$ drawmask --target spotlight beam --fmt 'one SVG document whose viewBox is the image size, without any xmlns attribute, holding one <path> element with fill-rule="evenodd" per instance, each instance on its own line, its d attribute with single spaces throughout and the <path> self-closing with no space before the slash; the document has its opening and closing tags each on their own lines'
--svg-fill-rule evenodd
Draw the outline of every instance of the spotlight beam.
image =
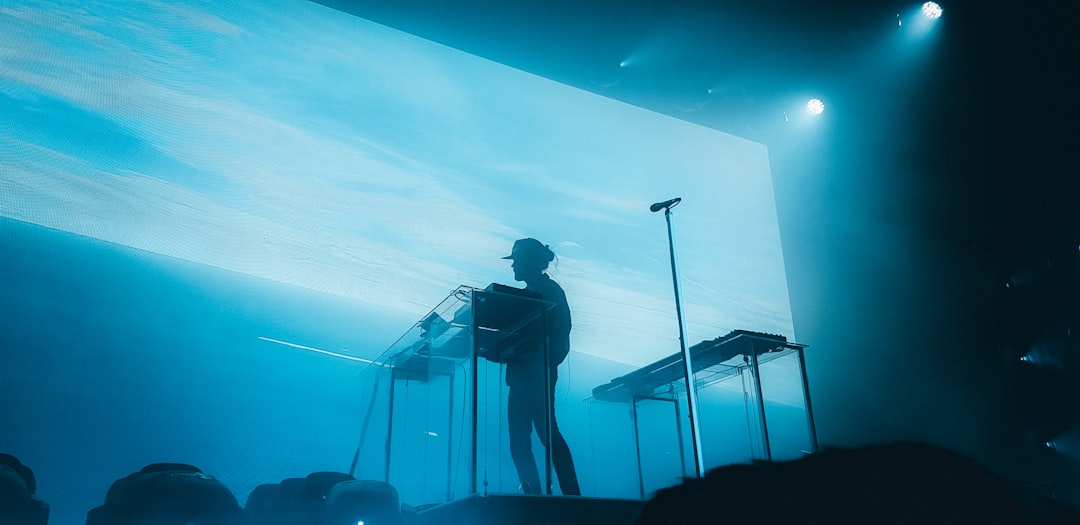
<svg viewBox="0 0 1080 525">
<path fill-rule="evenodd" d="M 369 364 L 383 364 L 376 361 L 348 355 L 333 352 L 316 348 L 265 337 L 259 335 L 258 339 L 269 342 L 289 347 L 323 354 L 348 360 L 366 363 Z"/>
</svg>

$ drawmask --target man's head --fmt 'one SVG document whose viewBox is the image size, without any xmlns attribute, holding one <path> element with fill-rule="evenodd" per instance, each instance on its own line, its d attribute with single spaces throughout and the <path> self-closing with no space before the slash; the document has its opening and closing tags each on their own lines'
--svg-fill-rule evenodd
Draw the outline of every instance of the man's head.
<svg viewBox="0 0 1080 525">
<path fill-rule="evenodd" d="M 513 246 L 511 254 L 502 258 L 514 261 L 511 266 L 514 270 L 515 280 L 524 281 L 543 272 L 554 258 L 554 253 L 550 248 L 534 238 L 524 238 L 516 241 Z"/>
</svg>

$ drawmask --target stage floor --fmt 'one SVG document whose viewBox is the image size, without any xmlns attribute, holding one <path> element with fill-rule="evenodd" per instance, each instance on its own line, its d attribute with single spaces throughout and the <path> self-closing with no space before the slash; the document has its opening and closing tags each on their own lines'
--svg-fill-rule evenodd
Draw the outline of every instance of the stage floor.
<svg viewBox="0 0 1080 525">
<path fill-rule="evenodd" d="M 484 525 L 507 524 L 520 525 L 543 524 L 576 525 L 633 525 L 645 503 L 645 500 L 632 500 L 563 496 L 507 495 L 489 495 L 485 496 L 474 496 L 428 508 L 417 513 L 413 522 L 417 525 Z"/>
</svg>

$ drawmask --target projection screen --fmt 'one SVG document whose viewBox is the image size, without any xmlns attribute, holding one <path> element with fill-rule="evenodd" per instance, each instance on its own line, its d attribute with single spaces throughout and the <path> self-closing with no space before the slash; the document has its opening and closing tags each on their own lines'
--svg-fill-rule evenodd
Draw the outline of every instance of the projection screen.
<svg viewBox="0 0 1080 525">
<path fill-rule="evenodd" d="M 0 410 L 0 418 L 16 430 L 0 439 L 0 450 L 36 458 L 46 495 L 71 442 L 106 443 L 124 427 L 132 440 L 154 436 L 153 423 L 130 397 L 175 402 L 175 414 L 193 410 L 221 427 L 243 407 L 273 398 L 276 407 L 259 409 L 335 436 L 331 454 L 347 460 L 355 441 L 358 387 L 349 393 L 359 359 L 372 359 L 458 285 L 515 284 L 506 256 L 516 238 L 537 237 L 558 254 L 548 273 L 564 287 L 573 313 L 572 352 L 633 369 L 679 350 L 664 214 L 649 212 L 650 203 L 683 197 L 673 214 L 690 344 L 740 328 L 794 337 L 767 151 L 762 145 L 551 81 L 311 3 L 291 0 L 250 3 L 208 2 L 56 2 L 13 0 L 0 7 L 0 210 L 4 234 L 5 317 L 20 321 L 4 331 L 0 397 L 26 400 L 31 408 Z M 109 482 L 173 450 L 207 446 L 202 433 L 179 433 L 166 446 L 113 450 L 97 463 L 100 480 L 78 504 L 98 504 Z M 140 379 L 181 361 L 183 369 L 220 391 L 172 399 Z M 309 389 L 350 399 L 313 408 L 288 405 L 277 388 Z M 250 490 L 257 472 L 220 466 L 234 487 Z M 192 459 L 221 466 L 245 447 L 221 444 L 221 455 Z M 188 296 L 160 283 L 166 277 L 199 289 L 200 307 Z M 109 257 L 117 250 L 149 271 L 119 270 Z M 317 461 L 277 458 L 280 467 L 318 468 Z M 222 429 L 222 443 L 251 440 L 245 431 Z M 50 433 L 56 464 L 33 438 Z M 55 412 L 57 406 L 69 407 L 49 423 L 29 414 Z M 317 363 L 292 355 L 326 349 Z M 184 320 L 189 307 L 203 319 L 192 329 Z M 94 414 L 98 421 L 64 419 L 71 413 Z M 289 289 L 292 299 L 258 291 Z M 215 328 L 222 316 L 242 321 Z M 284 442 L 259 453 L 272 456 Z"/>
</svg>

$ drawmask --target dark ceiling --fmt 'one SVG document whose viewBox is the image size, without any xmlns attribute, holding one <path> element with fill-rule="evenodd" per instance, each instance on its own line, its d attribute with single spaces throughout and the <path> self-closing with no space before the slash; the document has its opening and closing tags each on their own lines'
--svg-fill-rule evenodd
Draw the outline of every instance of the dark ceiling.
<svg viewBox="0 0 1080 525">
<path fill-rule="evenodd" d="M 321 0 L 322 4 L 519 69 L 626 102 L 742 136 L 755 135 L 764 122 L 784 116 L 769 104 L 793 88 L 827 90 L 847 61 L 839 60 L 876 36 L 896 29 L 897 7 L 870 7 L 864 2 L 829 0 L 828 4 L 778 0 L 749 2 L 630 0 L 623 2 L 604 1 L 500 2 L 488 0 L 415 1 Z"/>
</svg>

